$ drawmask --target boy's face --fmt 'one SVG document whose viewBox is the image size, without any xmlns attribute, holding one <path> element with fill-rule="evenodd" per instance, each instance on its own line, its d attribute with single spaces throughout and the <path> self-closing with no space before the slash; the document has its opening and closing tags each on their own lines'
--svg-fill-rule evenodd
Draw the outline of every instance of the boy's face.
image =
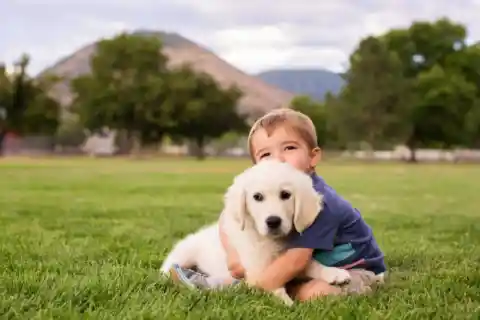
<svg viewBox="0 0 480 320">
<path fill-rule="evenodd" d="M 269 137 L 264 129 L 257 130 L 251 138 L 253 157 L 256 162 L 269 158 L 274 158 L 283 162 L 286 162 L 298 169 L 304 172 L 308 172 L 316 166 L 321 157 L 320 150 L 318 148 L 311 150 L 304 141 L 297 133 L 285 126 L 278 126 Z"/>
</svg>

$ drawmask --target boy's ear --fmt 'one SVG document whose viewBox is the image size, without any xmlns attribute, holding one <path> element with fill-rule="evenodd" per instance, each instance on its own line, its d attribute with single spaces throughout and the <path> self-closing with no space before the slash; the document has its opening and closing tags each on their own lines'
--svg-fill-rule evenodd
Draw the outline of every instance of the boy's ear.
<svg viewBox="0 0 480 320">
<path fill-rule="evenodd" d="M 322 149 L 319 147 L 314 147 L 316 148 L 312 149 L 311 154 L 310 166 L 313 168 L 315 168 L 317 164 L 321 161 L 322 157 Z"/>
</svg>

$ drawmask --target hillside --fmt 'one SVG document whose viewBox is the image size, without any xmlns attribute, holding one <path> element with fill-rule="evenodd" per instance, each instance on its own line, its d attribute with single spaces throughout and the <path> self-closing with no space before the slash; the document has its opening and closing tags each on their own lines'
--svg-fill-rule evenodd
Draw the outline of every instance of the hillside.
<svg viewBox="0 0 480 320">
<path fill-rule="evenodd" d="M 138 30 L 132 33 L 158 36 L 163 40 L 164 46 L 163 52 L 169 57 L 169 66 L 177 66 L 188 62 L 196 70 L 207 72 L 215 78 L 221 85 L 226 86 L 235 84 L 245 93 L 239 104 L 240 111 L 250 113 L 260 113 L 283 106 L 287 106 L 292 98 L 292 94 L 269 84 L 254 76 L 249 75 L 236 68 L 220 58 L 209 50 L 178 34 L 146 30 Z M 48 72 L 59 75 L 65 78 L 64 82 L 57 85 L 52 91 L 52 95 L 64 105 L 68 105 L 71 101 L 72 97 L 69 87 L 69 80 L 90 70 L 89 63 L 90 58 L 95 51 L 96 42 L 87 45 L 68 56 L 60 60 L 52 66 L 44 70 L 39 76 Z"/>
<path fill-rule="evenodd" d="M 344 81 L 341 76 L 331 71 L 319 69 L 302 69 L 282 70 L 280 69 L 263 72 L 257 75 L 259 78 L 272 85 L 289 92 L 296 94 L 303 94 L 308 95 L 317 100 L 323 100 L 326 93 L 329 91 L 335 94 L 338 93 L 344 84 Z"/>
</svg>

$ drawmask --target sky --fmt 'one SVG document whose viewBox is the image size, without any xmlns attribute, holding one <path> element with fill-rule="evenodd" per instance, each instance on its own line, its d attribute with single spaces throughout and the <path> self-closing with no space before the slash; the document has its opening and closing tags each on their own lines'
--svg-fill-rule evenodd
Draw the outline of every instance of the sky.
<svg viewBox="0 0 480 320">
<path fill-rule="evenodd" d="M 480 41 L 480 0 L 425 0 L 421 1 L 405 0 L 337 0 L 333 1 L 311 0 L 163 0 L 0 0 L 0 8 L 2 23 L 0 30 L 0 60 L 10 65 L 24 52 L 32 55 L 30 73 L 35 74 L 85 45 L 104 37 L 110 37 L 120 32 L 141 29 L 148 29 L 175 32 L 208 48 L 227 61 L 247 73 L 254 73 L 277 68 L 315 68 L 342 71 L 347 67 L 348 56 L 363 37 L 380 34 L 394 27 L 407 27 L 415 20 L 432 20 L 445 16 L 457 22 L 463 23 L 468 29 L 470 41 Z"/>
</svg>

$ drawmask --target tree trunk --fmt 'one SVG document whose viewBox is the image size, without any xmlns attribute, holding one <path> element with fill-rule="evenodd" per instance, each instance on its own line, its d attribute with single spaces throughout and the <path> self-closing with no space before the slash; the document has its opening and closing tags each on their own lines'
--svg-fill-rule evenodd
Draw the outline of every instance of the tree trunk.
<svg viewBox="0 0 480 320">
<path fill-rule="evenodd" d="M 140 132 L 136 131 L 135 131 L 131 133 L 132 144 L 131 155 L 134 158 L 139 158 L 141 157 L 142 145 L 142 141 Z"/>
<path fill-rule="evenodd" d="M 417 147 L 414 141 L 413 140 L 409 140 L 407 143 L 407 147 L 409 148 L 410 152 L 409 159 L 408 157 L 407 162 L 412 163 L 417 163 L 416 151 Z"/>
<path fill-rule="evenodd" d="M 417 163 L 418 161 L 416 157 L 416 148 L 414 147 L 412 148 L 410 148 L 410 156 L 408 160 L 408 162 L 413 163 Z"/>
<path fill-rule="evenodd" d="M 4 130 L 0 130 L 0 156 L 1 158 L 4 154 L 4 141 L 5 143 L 6 133 L 8 133 Z"/>
<path fill-rule="evenodd" d="M 122 155 L 126 155 L 130 154 L 131 151 L 133 146 L 131 138 L 129 135 L 128 131 L 124 130 L 119 130 L 118 129 L 117 134 L 115 141 L 118 147 L 117 154 Z"/>
<path fill-rule="evenodd" d="M 206 157 L 204 147 L 205 149 L 205 140 L 203 136 L 197 136 L 195 140 L 195 146 L 194 153 L 195 157 L 199 160 L 204 160 Z"/>
</svg>

